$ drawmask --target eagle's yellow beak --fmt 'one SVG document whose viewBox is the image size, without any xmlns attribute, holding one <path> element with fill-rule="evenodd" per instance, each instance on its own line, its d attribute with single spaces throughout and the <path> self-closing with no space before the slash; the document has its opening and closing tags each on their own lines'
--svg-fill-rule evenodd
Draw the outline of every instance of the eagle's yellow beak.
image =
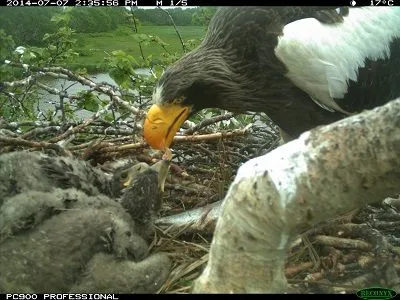
<svg viewBox="0 0 400 300">
<path fill-rule="evenodd" d="M 144 137 L 147 142 L 152 148 L 162 150 L 169 148 L 177 131 L 183 123 L 188 118 L 190 111 L 190 107 L 177 104 L 173 104 L 157 105 L 152 105 L 147 114 L 144 124 Z"/>
</svg>

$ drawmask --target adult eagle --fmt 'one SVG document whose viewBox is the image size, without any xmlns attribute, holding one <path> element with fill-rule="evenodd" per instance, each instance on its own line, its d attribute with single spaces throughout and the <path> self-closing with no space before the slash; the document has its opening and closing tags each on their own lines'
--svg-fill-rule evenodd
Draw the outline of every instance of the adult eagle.
<svg viewBox="0 0 400 300">
<path fill-rule="evenodd" d="M 219 108 L 237 112 L 257 111 L 264 112 L 292 138 L 316 126 L 333 122 L 353 113 L 378 106 L 400 96 L 400 7 L 367 7 L 336 10 L 332 8 L 308 7 L 230 7 L 219 9 L 210 23 L 206 37 L 199 47 L 183 57 L 165 71 L 155 88 L 153 99 L 155 103 L 148 112 L 144 128 L 145 139 L 153 148 L 162 149 L 169 147 L 179 127 L 191 114 L 204 108 Z"/>
</svg>

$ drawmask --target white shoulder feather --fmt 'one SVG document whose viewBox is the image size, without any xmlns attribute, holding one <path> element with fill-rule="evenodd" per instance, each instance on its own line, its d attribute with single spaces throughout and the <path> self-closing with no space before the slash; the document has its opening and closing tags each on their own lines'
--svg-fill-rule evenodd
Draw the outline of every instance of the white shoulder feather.
<svg viewBox="0 0 400 300">
<path fill-rule="evenodd" d="M 350 8 L 348 16 L 344 17 L 344 22 L 337 24 L 324 24 L 313 18 L 302 19 L 286 25 L 283 30 L 283 35 L 279 37 L 278 44 L 275 50 L 275 55 L 285 64 L 288 69 L 287 77 L 297 86 L 309 94 L 313 100 L 323 107 L 347 113 L 335 103 L 334 98 L 341 99 L 347 94 L 349 80 L 357 81 L 358 69 L 364 67 L 366 58 L 373 60 L 389 58 L 390 54 L 389 46 L 393 39 L 400 38 L 400 7 L 365 7 L 361 8 Z"/>
</svg>

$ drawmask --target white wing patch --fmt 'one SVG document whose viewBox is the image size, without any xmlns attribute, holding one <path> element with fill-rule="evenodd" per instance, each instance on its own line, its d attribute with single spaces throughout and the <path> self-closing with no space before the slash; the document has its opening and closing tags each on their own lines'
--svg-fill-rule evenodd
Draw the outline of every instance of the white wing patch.
<svg viewBox="0 0 400 300">
<path fill-rule="evenodd" d="M 278 44 L 275 50 L 276 56 L 285 64 L 288 69 L 287 77 L 297 86 L 308 93 L 315 102 L 326 109 L 339 111 L 349 114 L 336 104 L 333 98 L 343 99 L 348 90 L 348 84 L 349 80 L 357 81 L 358 69 L 365 66 L 365 58 L 373 60 L 390 58 L 390 43 L 395 38 L 400 38 L 400 7 L 365 7 L 363 8 L 350 8 L 348 16 L 344 17 L 344 22 L 339 24 L 323 24 L 313 18 L 302 19 L 286 25 L 283 30 L 283 35 L 279 37 Z"/>
</svg>

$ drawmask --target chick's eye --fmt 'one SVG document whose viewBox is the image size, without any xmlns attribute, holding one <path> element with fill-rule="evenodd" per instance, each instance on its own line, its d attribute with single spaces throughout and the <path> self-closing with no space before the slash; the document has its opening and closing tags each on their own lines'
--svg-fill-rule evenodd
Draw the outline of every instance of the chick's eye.
<svg viewBox="0 0 400 300">
<path fill-rule="evenodd" d="M 121 172 L 120 177 L 121 180 L 126 180 L 128 176 L 128 172 L 124 171 L 126 172 Z"/>
</svg>

